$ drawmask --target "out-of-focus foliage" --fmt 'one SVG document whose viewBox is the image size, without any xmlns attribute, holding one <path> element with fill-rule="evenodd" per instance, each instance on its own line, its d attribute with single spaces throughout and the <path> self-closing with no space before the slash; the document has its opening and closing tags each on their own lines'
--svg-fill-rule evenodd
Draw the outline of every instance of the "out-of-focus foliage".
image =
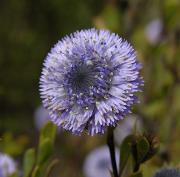
<svg viewBox="0 0 180 177">
<path fill-rule="evenodd" d="M 180 161 L 180 143 L 179 139 L 180 131 L 180 19 L 180 0 L 85 0 L 28 0 L 1 0 L 0 5 L 0 150 L 14 156 L 21 167 L 22 163 L 22 155 L 27 147 L 37 146 L 38 141 L 37 130 L 35 129 L 33 117 L 35 109 L 39 106 L 40 102 L 38 88 L 39 76 L 44 58 L 55 42 L 65 35 L 80 29 L 93 27 L 102 28 L 106 28 L 118 34 L 132 43 L 137 52 L 138 58 L 143 64 L 143 69 L 142 74 L 145 81 L 145 85 L 141 94 L 141 102 L 133 111 L 142 119 L 144 126 L 144 130 L 158 135 L 161 143 L 159 154 L 140 166 L 144 177 L 148 177 L 153 175 L 155 170 L 166 164 L 178 165 Z M 92 148 L 105 143 L 105 139 L 101 136 L 91 137 L 84 135 L 80 137 L 73 136 L 68 133 L 61 132 L 57 137 L 54 154 L 60 159 L 60 163 L 58 167 L 54 169 L 53 176 L 72 177 L 82 177 L 82 167 L 85 156 Z M 147 26 L 155 19 L 159 19 L 162 23 L 162 27 L 159 38 L 155 43 L 149 42 L 146 30 Z M 42 144 L 50 143 L 47 139 Z"/>
<path fill-rule="evenodd" d="M 31 148 L 26 151 L 24 158 L 23 168 L 23 172 L 22 172 L 24 177 L 29 177 L 27 176 L 35 177 L 39 177 L 50 176 L 50 174 L 53 168 L 58 162 L 58 160 L 56 159 L 54 160 L 50 159 L 53 153 L 55 136 L 56 134 L 56 127 L 52 122 L 48 122 L 43 128 L 41 131 L 39 141 L 38 149 L 36 154 L 35 150 Z"/>
<path fill-rule="evenodd" d="M 13 136 L 12 133 L 8 132 L 10 133 L 5 133 L 0 137 L 2 137 L 0 141 L 0 150 L 3 151 L 3 152 L 13 156 L 17 156 L 21 154 L 23 153 L 21 152 L 23 152 L 25 148 L 28 143 L 28 137 L 24 135 L 20 135 L 17 137 Z"/>
<path fill-rule="evenodd" d="M 124 139 L 120 147 L 120 154 L 119 175 L 120 177 L 131 176 L 133 177 L 138 176 L 142 176 L 142 172 L 140 170 L 141 165 L 152 158 L 158 151 L 159 147 L 159 142 L 157 138 L 158 137 L 148 135 L 132 134 L 131 134 Z"/>
</svg>

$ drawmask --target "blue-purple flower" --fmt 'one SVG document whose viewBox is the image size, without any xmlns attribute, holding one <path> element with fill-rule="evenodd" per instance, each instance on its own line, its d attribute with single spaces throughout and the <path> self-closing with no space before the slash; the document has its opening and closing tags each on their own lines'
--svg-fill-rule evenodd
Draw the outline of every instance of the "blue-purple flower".
<svg viewBox="0 0 180 177">
<path fill-rule="evenodd" d="M 15 161 L 9 156 L 6 154 L 0 153 L 0 177 L 7 177 L 15 173 L 16 173 L 17 169 Z"/>
<path fill-rule="evenodd" d="M 98 147 L 93 150 L 86 156 L 83 167 L 84 176 L 87 177 L 111 177 L 111 173 L 110 173 L 112 170 L 111 159 L 109 151 L 108 146 L 102 146 Z M 119 160 L 120 154 L 119 149 L 117 148 L 115 148 L 115 155 L 117 163 L 118 165 L 120 160 L 120 158 Z"/>
<path fill-rule="evenodd" d="M 42 106 L 42 105 L 38 107 L 35 111 L 34 115 L 34 119 L 35 127 L 38 129 L 36 130 L 41 130 L 42 127 L 50 120 L 48 111 Z"/>
<path fill-rule="evenodd" d="M 180 170 L 173 168 L 166 168 L 162 169 L 159 171 L 155 173 L 154 177 L 180 177 Z"/>
<path fill-rule="evenodd" d="M 49 110 L 50 117 L 54 123 L 67 130 L 69 130 L 75 134 L 81 134 L 85 129 L 91 135 L 99 133 L 104 133 L 107 126 L 116 126 L 119 120 L 124 118 L 125 115 L 130 112 L 132 105 L 138 101 L 138 100 L 134 93 L 140 90 L 140 86 L 143 82 L 138 72 L 142 66 L 138 63 L 136 53 L 130 44 L 117 35 L 106 30 L 89 29 L 78 31 L 65 37 L 54 46 L 46 57 L 40 80 L 40 92 L 44 107 Z"/>
</svg>

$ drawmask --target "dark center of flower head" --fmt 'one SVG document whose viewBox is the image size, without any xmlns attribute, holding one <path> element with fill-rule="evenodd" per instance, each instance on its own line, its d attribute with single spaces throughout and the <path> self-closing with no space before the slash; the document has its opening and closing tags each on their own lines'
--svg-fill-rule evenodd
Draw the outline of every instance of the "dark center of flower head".
<svg viewBox="0 0 180 177">
<path fill-rule="evenodd" d="M 65 80 L 65 84 L 64 85 L 70 100 L 72 104 L 76 103 L 87 108 L 91 105 L 102 99 L 104 99 L 108 97 L 108 91 L 110 87 L 113 73 L 111 70 L 110 66 L 108 65 L 106 61 L 90 60 L 82 62 L 77 62 L 73 64 L 69 67 L 68 71 L 65 75 L 64 80 Z"/>
<path fill-rule="evenodd" d="M 86 80 L 86 73 L 80 72 L 78 74 L 77 72 L 75 76 L 74 77 L 74 81 L 80 88 Z"/>
<path fill-rule="evenodd" d="M 74 92 L 76 92 L 85 91 L 83 90 L 88 88 L 87 87 L 93 84 L 93 75 L 92 77 L 93 70 L 92 68 L 83 64 L 79 64 L 78 66 L 74 66 L 69 74 L 70 74 L 69 77 L 69 83 L 72 87 L 72 90 L 73 88 Z"/>
</svg>

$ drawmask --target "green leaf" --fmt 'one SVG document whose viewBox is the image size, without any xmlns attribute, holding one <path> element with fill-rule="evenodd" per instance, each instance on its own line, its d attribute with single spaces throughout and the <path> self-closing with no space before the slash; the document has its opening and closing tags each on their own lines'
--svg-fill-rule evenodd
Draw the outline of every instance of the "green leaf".
<svg viewBox="0 0 180 177">
<path fill-rule="evenodd" d="M 39 145 L 38 150 L 37 164 L 41 166 L 49 159 L 52 153 L 53 149 L 54 142 L 56 133 L 57 126 L 55 125 L 50 121 L 42 128 L 40 135 Z"/>
<path fill-rule="evenodd" d="M 42 140 L 42 143 L 41 141 L 39 147 L 38 151 L 37 164 L 41 166 L 42 165 L 47 162 L 47 161 L 50 157 L 53 151 L 53 145 L 50 139 L 48 138 L 46 138 Z"/>
<path fill-rule="evenodd" d="M 130 155 L 132 151 L 132 144 L 134 140 L 134 135 L 130 135 L 126 137 L 123 141 L 120 148 L 120 169 L 119 167 L 120 171 L 120 176 L 121 176 L 126 165 L 128 161 Z"/>
<path fill-rule="evenodd" d="M 32 177 L 39 177 L 40 175 L 39 166 L 35 166 L 35 167 L 32 173 Z"/>
<path fill-rule="evenodd" d="M 59 160 L 58 159 L 54 159 L 47 167 L 46 173 L 45 177 L 50 177 L 51 172 L 52 172 L 55 167 L 59 162 Z"/>
<path fill-rule="evenodd" d="M 150 148 L 150 145 L 148 141 L 145 137 L 140 137 L 140 138 L 137 142 L 137 163 L 139 163 L 140 164 L 144 159 L 148 152 Z"/>
<path fill-rule="evenodd" d="M 143 177 L 142 172 L 139 171 L 139 172 L 134 173 L 129 176 L 130 177 L 142 177 L 142 175 Z"/>
<path fill-rule="evenodd" d="M 31 149 L 27 150 L 24 156 L 23 165 L 23 167 L 24 177 L 28 177 L 30 174 L 34 165 L 35 161 L 35 150 L 34 149 Z"/>
<path fill-rule="evenodd" d="M 150 159 L 158 152 L 160 145 L 158 137 L 157 137 L 153 135 L 145 135 L 145 136 L 149 143 L 150 147 L 148 153 L 145 158 L 144 161 L 146 161 Z"/>
<path fill-rule="evenodd" d="M 57 126 L 50 121 L 46 124 L 44 124 L 46 125 L 42 128 L 40 136 L 40 144 L 43 140 L 44 142 L 44 139 L 49 138 L 49 141 L 50 139 L 51 143 L 54 143 L 56 132 Z"/>
</svg>

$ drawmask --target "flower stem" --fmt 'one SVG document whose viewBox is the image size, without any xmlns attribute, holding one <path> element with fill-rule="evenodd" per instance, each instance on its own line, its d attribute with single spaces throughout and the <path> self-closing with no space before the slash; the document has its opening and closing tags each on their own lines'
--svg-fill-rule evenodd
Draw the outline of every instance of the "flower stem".
<svg viewBox="0 0 180 177">
<path fill-rule="evenodd" d="M 113 132 L 114 128 L 110 127 L 108 127 L 107 138 L 107 145 L 108 145 L 111 158 L 112 167 L 113 171 L 114 177 L 118 177 L 119 176 L 118 173 L 116 161 L 115 154 L 115 149 L 114 140 L 114 136 Z"/>
<path fill-rule="evenodd" d="M 140 164 L 136 164 L 133 170 L 133 172 L 137 172 L 139 170 L 140 166 Z"/>
</svg>

